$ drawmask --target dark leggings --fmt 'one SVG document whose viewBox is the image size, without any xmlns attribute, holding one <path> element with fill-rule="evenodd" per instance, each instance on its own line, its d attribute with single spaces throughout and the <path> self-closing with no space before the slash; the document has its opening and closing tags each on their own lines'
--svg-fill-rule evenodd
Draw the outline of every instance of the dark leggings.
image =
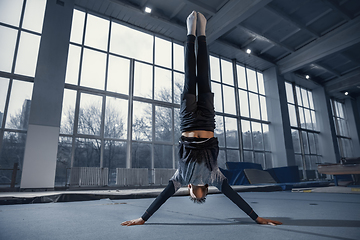
<svg viewBox="0 0 360 240">
<path fill-rule="evenodd" d="M 211 92 L 211 84 L 209 76 L 209 59 L 206 42 L 206 36 L 201 36 L 197 37 L 198 44 L 198 48 L 197 61 L 195 55 L 195 43 L 196 37 L 193 35 L 188 35 L 186 44 L 185 49 L 185 78 L 183 94 L 192 94 L 196 95 L 196 82 L 198 85 L 198 94 Z M 197 70 L 197 75 L 195 74 Z"/>
</svg>

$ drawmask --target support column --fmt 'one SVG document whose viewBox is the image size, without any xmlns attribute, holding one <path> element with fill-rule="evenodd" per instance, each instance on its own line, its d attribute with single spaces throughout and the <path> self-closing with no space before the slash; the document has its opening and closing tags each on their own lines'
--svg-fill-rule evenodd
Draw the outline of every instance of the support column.
<svg viewBox="0 0 360 240">
<path fill-rule="evenodd" d="M 320 152 L 323 157 L 322 162 L 331 163 L 335 163 L 339 162 L 340 158 L 340 154 L 336 136 L 336 132 L 331 110 L 330 99 L 328 95 L 325 91 L 323 87 L 317 87 L 312 90 L 315 110 L 316 112 L 316 124 L 317 128 L 320 132 L 319 137 L 319 148 Z"/>
<path fill-rule="evenodd" d="M 359 141 L 360 137 L 360 97 L 355 98 L 357 99 L 347 99 L 345 103 L 345 106 L 348 124 L 349 135 L 351 139 L 352 144 L 353 154 L 352 152 L 353 157 L 360 157 L 360 145 Z"/>
<path fill-rule="evenodd" d="M 272 153 L 273 159 L 273 167 L 295 166 L 295 158 L 292 139 L 291 132 L 290 122 L 287 104 L 286 92 L 285 87 L 285 82 L 283 78 L 279 76 L 276 67 L 273 67 L 263 72 L 266 95 L 266 100 L 268 111 L 268 118 L 271 123 L 269 126 L 269 134 Z"/>
<path fill-rule="evenodd" d="M 42 34 L 39 51 L 38 61 L 35 76 L 33 92 L 27 136 L 21 182 L 20 188 L 54 188 L 56 164 L 61 113 L 66 70 L 66 66 L 71 28 L 74 0 L 48 0 L 46 6 Z"/>
</svg>

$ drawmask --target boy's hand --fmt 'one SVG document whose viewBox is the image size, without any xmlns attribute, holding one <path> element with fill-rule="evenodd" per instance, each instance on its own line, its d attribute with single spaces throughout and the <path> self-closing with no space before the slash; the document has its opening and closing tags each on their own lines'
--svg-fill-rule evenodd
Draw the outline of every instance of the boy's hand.
<svg viewBox="0 0 360 240">
<path fill-rule="evenodd" d="M 260 224 L 266 224 L 276 226 L 274 225 L 279 225 L 283 224 L 281 222 L 269 219 L 265 219 L 260 217 L 259 216 L 256 220 L 257 223 Z"/>
<path fill-rule="evenodd" d="M 127 226 L 138 225 L 142 225 L 146 222 L 141 218 L 137 218 L 139 219 L 129 220 L 131 221 L 126 221 L 120 224 L 123 226 Z"/>
</svg>

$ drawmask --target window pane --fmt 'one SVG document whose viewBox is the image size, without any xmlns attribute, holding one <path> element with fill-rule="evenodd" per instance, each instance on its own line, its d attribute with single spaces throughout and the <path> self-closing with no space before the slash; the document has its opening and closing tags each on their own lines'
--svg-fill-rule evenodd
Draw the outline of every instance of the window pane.
<svg viewBox="0 0 360 240">
<path fill-rule="evenodd" d="M 214 94 L 214 105 L 215 111 L 222 112 L 223 112 L 222 101 L 221 85 L 213 82 L 212 85 L 212 91 Z"/>
<path fill-rule="evenodd" d="M 39 46 L 40 42 L 40 36 L 35 35 L 24 32 L 21 32 L 19 47 L 17 55 L 16 65 L 15 69 L 15 73 L 30 76 L 35 76 L 35 70 L 37 62 Z"/>
<path fill-rule="evenodd" d="M 150 65 L 137 62 L 135 62 L 134 83 L 134 95 L 137 96 L 148 98 L 152 98 L 152 79 L 153 67 Z"/>
<path fill-rule="evenodd" d="M 173 168 L 172 151 L 172 146 L 166 145 L 155 145 L 154 148 L 154 167 L 157 168 Z M 170 179 L 163 179 L 163 181 L 164 183 L 168 181 Z"/>
<path fill-rule="evenodd" d="M 244 162 L 254 162 L 253 152 L 251 151 L 244 151 Z"/>
<path fill-rule="evenodd" d="M 252 91 L 257 93 L 258 91 L 256 76 L 256 72 L 250 69 L 246 68 L 247 77 L 248 81 L 248 87 L 249 91 Z"/>
<path fill-rule="evenodd" d="M 337 107 L 338 111 L 337 110 L 338 116 L 338 117 L 343 118 L 344 118 L 344 115 L 343 106 L 340 102 L 336 102 Z"/>
<path fill-rule="evenodd" d="M 79 74 L 80 58 L 81 52 L 81 48 L 70 44 L 69 46 L 69 50 L 67 63 L 66 78 L 65 82 L 71 84 L 77 85 L 78 83 Z"/>
<path fill-rule="evenodd" d="M 263 74 L 258 72 L 257 71 L 257 76 L 259 89 L 259 93 L 265 95 L 265 91 L 264 84 Z"/>
<path fill-rule="evenodd" d="M 128 109 L 128 101 L 124 99 L 122 99 L 111 97 L 106 97 L 105 119 L 104 134 L 105 137 L 111 138 L 126 139 L 127 137 L 127 131 Z"/>
<path fill-rule="evenodd" d="M 269 129 L 269 125 L 267 124 L 262 124 L 263 130 L 264 144 L 265 150 L 270 151 L 271 149 L 270 142 Z"/>
<path fill-rule="evenodd" d="M 297 121 L 296 117 L 295 106 L 290 104 L 288 104 L 289 115 L 290 121 L 290 125 L 296 127 L 297 127 Z"/>
<path fill-rule="evenodd" d="M 22 28 L 34 31 L 40 33 L 42 32 L 43 21 L 46 3 L 46 0 L 35 0 L 37 1 L 31 0 L 33 1 L 26 1 L 26 5 Z"/>
<path fill-rule="evenodd" d="M 106 59 L 106 54 L 97 51 L 86 49 L 84 49 L 83 56 L 82 68 L 81 79 L 81 83 L 80 81 L 81 86 L 89 87 L 104 90 L 105 86 Z"/>
<path fill-rule="evenodd" d="M 57 185 L 64 186 L 69 183 L 68 182 L 68 178 L 69 174 L 68 175 L 68 170 L 71 166 L 71 162 L 72 142 L 72 138 L 70 137 L 59 137 L 58 148 L 56 165 L 56 169 L 55 184 Z"/>
<path fill-rule="evenodd" d="M 0 42 L 0 53 L 1 51 L 0 58 L 0 71 L 11 72 L 13 61 L 15 47 L 17 36 L 17 31 L 13 29 L 1 26 L 0 27 L 0 37 L 1 35 Z M 0 2 L 0 6 L 2 5 Z"/>
<path fill-rule="evenodd" d="M 178 108 L 174 108 L 174 130 L 175 142 L 178 142 L 178 140 L 181 136 L 180 125 L 181 121 L 180 120 L 180 112 Z M 176 154 L 175 154 L 176 156 L 178 155 Z M 176 164 L 176 161 L 175 162 Z"/>
<path fill-rule="evenodd" d="M 299 170 L 303 170 L 303 166 L 302 155 L 295 155 L 295 163 L 298 167 Z"/>
<path fill-rule="evenodd" d="M 250 105 L 250 109 L 251 109 L 250 113 L 252 118 L 259 119 L 260 119 L 259 101 L 258 95 L 257 94 L 249 93 Z"/>
<path fill-rule="evenodd" d="M 24 154 L 26 138 L 26 134 L 24 133 L 7 132 L 5 131 L 4 133 L 1 151 L 0 159 L 0 163 L 2 168 L 13 168 L 14 163 L 18 163 L 21 170 L 22 166 Z M 4 172 L 6 171 L 0 171 L 0 182 L 4 182 L 11 183 L 11 171 L 7 171 L 5 172 L 10 172 L 10 174 Z M 21 176 L 21 172 L 17 180 L 18 184 Z"/>
<path fill-rule="evenodd" d="M 316 134 L 315 132 L 314 137 L 316 147 L 316 151 L 319 155 L 320 153 L 319 138 L 318 135 L 320 134 Z"/>
<path fill-rule="evenodd" d="M 296 104 L 294 102 L 294 98 L 292 84 L 291 84 L 287 82 L 285 82 L 286 91 L 287 101 L 290 103 Z"/>
<path fill-rule="evenodd" d="M 224 112 L 227 113 L 236 115 L 235 97 L 234 88 L 223 85 L 224 97 Z"/>
<path fill-rule="evenodd" d="M 172 142 L 172 112 L 171 108 L 156 106 L 155 107 L 155 138 L 157 141 L 161 141 Z"/>
<path fill-rule="evenodd" d="M 73 15 L 71 32 L 70 41 L 73 42 L 80 44 L 82 43 L 83 33 L 84 25 L 85 13 L 81 11 L 74 9 Z"/>
<path fill-rule="evenodd" d="M 226 137 L 226 141 L 227 147 L 233 147 L 237 148 L 239 147 L 238 136 L 237 120 L 238 119 L 234 118 L 225 117 L 225 121 Z"/>
<path fill-rule="evenodd" d="M 316 149 L 314 134 L 315 133 L 308 133 L 309 144 L 310 148 L 310 154 L 317 154 Z"/>
<path fill-rule="evenodd" d="M 6 124 L 6 128 L 26 130 L 28 126 L 28 122 L 30 114 L 31 102 L 33 87 L 33 83 L 13 80 L 12 86 L 9 105 L 7 115 Z"/>
<path fill-rule="evenodd" d="M 0 3 L 0 22 L 1 22 L 15 26 L 19 26 L 20 16 L 22 11 L 23 1 L 24 0 L 1 0 Z M 1 34 L 0 34 L 1 36 L 5 36 Z"/>
<path fill-rule="evenodd" d="M 76 139 L 75 149 L 75 153 L 73 166 L 76 167 L 100 167 L 100 159 L 101 147 L 101 143 L 99 139 L 91 139 L 80 138 Z"/>
<path fill-rule="evenodd" d="M 266 98 L 263 96 L 259 96 L 260 98 L 261 112 L 261 116 L 262 120 L 267 121 L 268 119 L 267 113 Z"/>
<path fill-rule="evenodd" d="M 252 139 L 251 132 L 250 123 L 249 121 L 241 120 L 242 131 L 243 149 L 252 149 Z"/>
<path fill-rule="evenodd" d="M 312 123 L 311 119 L 310 110 L 306 109 L 304 109 L 305 118 L 306 122 L 306 128 L 309 129 L 313 129 Z"/>
<path fill-rule="evenodd" d="M 184 47 L 178 44 L 173 43 L 174 59 L 173 57 L 174 65 L 174 69 L 180 71 L 184 72 Z"/>
<path fill-rule="evenodd" d="M 255 152 L 254 155 L 254 163 L 262 164 L 261 165 L 264 169 L 265 165 L 265 162 L 264 153 Z"/>
<path fill-rule="evenodd" d="M 87 21 L 85 37 L 85 45 L 106 51 L 107 49 L 108 41 L 109 21 L 93 15 L 89 14 L 87 16 Z"/>
<path fill-rule="evenodd" d="M 342 142 L 344 154 L 343 154 L 344 156 L 342 157 L 353 157 L 352 148 L 351 141 L 348 139 L 342 139 Z"/>
<path fill-rule="evenodd" d="M 211 80 L 212 80 L 220 82 L 220 71 L 219 58 L 211 56 L 210 57 L 210 64 L 211 76 Z"/>
<path fill-rule="evenodd" d="M 65 134 L 71 134 L 73 133 L 75 114 L 76 93 L 76 91 L 72 90 L 64 89 L 63 101 L 62 110 L 61 120 L 60 133 Z"/>
<path fill-rule="evenodd" d="M 309 108 L 308 98 L 307 93 L 308 91 L 302 88 L 301 90 L 302 94 L 301 94 L 302 96 L 304 108 L 305 107 Z"/>
<path fill-rule="evenodd" d="M 179 104 L 181 103 L 181 95 L 183 90 L 184 80 L 184 74 L 179 73 L 175 72 L 173 72 L 174 74 L 174 103 Z"/>
<path fill-rule="evenodd" d="M 309 153 L 309 148 L 308 137 L 307 132 L 303 131 L 302 132 L 301 131 L 302 135 L 303 146 L 305 154 L 309 154 L 310 152 Z"/>
<path fill-rule="evenodd" d="M 225 147 L 225 143 L 224 128 L 223 117 L 221 116 L 216 115 L 215 117 L 216 127 L 214 130 L 214 136 L 218 138 L 219 146 L 220 147 Z"/>
<path fill-rule="evenodd" d="M 232 162 L 240 162 L 240 155 L 238 150 L 232 150 L 228 149 L 226 150 L 227 156 L 227 161 Z"/>
<path fill-rule="evenodd" d="M 248 96 L 248 92 L 243 90 L 240 90 L 239 88 L 240 107 L 240 110 L 241 116 L 248 117 L 249 117 L 249 113 Z"/>
<path fill-rule="evenodd" d="M 296 86 L 296 92 L 298 104 L 299 106 L 303 106 L 302 100 L 300 87 Z"/>
<path fill-rule="evenodd" d="M 153 36 L 149 34 L 144 33 L 119 24 L 112 22 L 110 44 L 110 50 L 111 52 L 126 56 L 132 58 L 149 62 L 153 62 Z"/>
<path fill-rule="evenodd" d="M 2 126 L 3 120 L 3 116 L 5 108 L 5 106 L 7 95 L 8 90 L 9 80 L 4 78 L 0 78 L 0 129 Z"/>
<path fill-rule="evenodd" d="M 172 52 L 171 42 L 167 40 L 162 39 L 157 37 L 155 37 L 155 64 L 166 67 L 171 68 L 172 63 L 171 62 L 171 50 Z"/>
<path fill-rule="evenodd" d="M 80 105 L 78 125 L 78 130 L 77 132 L 81 134 L 96 135 L 100 135 L 101 120 L 102 108 L 102 97 L 100 96 L 93 95 L 82 93 L 81 96 L 80 101 Z"/>
<path fill-rule="evenodd" d="M 299 135 L 299 131 L 294 129 L 291 130 L 293 143 L 294 151 L 296 153 L 301 153 L 301 149 Z"/>
<path fill-rule="evenodd" d="M 222 82 L 233 86 L 234 84 L 233 76 L 233 72 L 232 63 L 224 60 L 221 60 L 221 65 L 222 69 L 221 74 L 222 72 Z"/>
<path fill-rule="evenodd" d="M 300 125 L 302 128 L 306 128 L 304 114 L 303 108 L 302 107 L 298 107 L 299 114 L 300 120 Z"/>
<path fill-rule="evenodd" d="M 172 102 L 172 86 L 171 71 L 161 68 L 155 67 L 155 71 L 154 94 L 155 101 L 156 100 L 168 102 Z"/>
<path fill-rule="evenodd" d="M 152 108 L 151 104 L 135 101 L 134 100 L 133 107 L 133 130 L 132 139 L 134 140 L 138 140 L 151 141 L 152 137 Z"/>
<path fill-rule="evenodd" d="M 314 110 L 314 106 L 313 101 L 312 92 L 310 91 L 308 91 L 308 95 L 309 99 L 310 108 Z"/>
<path fill-rule="evenodd" d="M 132 150 L 131 167 L 134 168 L 151 168 L 151 158 L 152 154 L 151 151 L 151 146 L 150 144 L 138 143 L 133 142 L 132 145 Z M 147 177 L 149 176 L 145 176 L 143 177 Z"/>
<path fill-rule="evenodd" d="M 125 142 L 113 141 L 105 141 L 104 148 L 103 167 L 109 169 L 109 185 L 115 185 L 116 183 L 116 168 L 126 168 L 126 148 L 127 144 Z"/>
<path fill-rule="evenodd" d="M 256 122 L 252 122 L 252 129 L 253 141 L 253 145 L 255 150 L 264 150 L 263 138 L 262 135 L 261 124 Z"/>
<path fill-rule="evenodd" d="M 317 130 L 317 125 L 316 120 L 315 111 L 311 111 L 311 114 L 313 126 L 314 130 Z"/>
<path fill-rule="evenodd" d="M 264 169 L 268 169 L 273 168 L 272 155 L 271 153 L 266 152 L 265 155 L 265 164 Z"/>
<path fill-rule="evenodd" d="M 236 66 L 237 68 L 237 72 L 238 84 L 239 88 L 246 89 L 247 89 L 247 86 L 245 72 L 245 68 L 242 66 L 238 65 Z"/>
<path fill-rule="evenodd" d="M 107 91 L 108 91 L 125 94 L 128 95 L 129 89 L 129 84 L 130 64 L 130 60 L 110 55 L 109 58 L 108 72 L 107 81 Z"/>
</svg>

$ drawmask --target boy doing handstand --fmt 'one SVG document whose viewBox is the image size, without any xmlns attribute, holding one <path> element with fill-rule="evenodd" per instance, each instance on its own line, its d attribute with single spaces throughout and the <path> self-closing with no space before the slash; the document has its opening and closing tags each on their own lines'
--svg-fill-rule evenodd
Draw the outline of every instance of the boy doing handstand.
<svg viewBox="0 0 360 240">
<path fill-rule="evenodd" d="M 207 49 L 205 31 L 207 19 L 200 13 L 194 11 L 187 17 L 187 40 L 185 50 L 185 78 L 184 89 L 181 98 L 181 106 L 180 110 L 182 135 L 179 144 L 179 166 L 176 172 L 170 180 L 168 185 L 144 213 L 141 218 L 123 222 L 122 226 L 140 225 L 144 224 L 160 207 L 169 198 L 183 185 L 187 185 L 190 191 L 190 198 L 195 202 L 200 203 L 204 202 L 208 191 L 208 186 L 215 186 L 241 209 L 251 218 L 259 224 L 279 225 L 281 222 L 276 221 L 259 217 L 245 201 L 231 187 L 228 183 L 226 177 L 222 174 L 217 165 L 217 159 L 219 150 L 218 145 L 218 140 L 214 136 L 215 121 L 214 102 L 213 104 L 214 95 L 211 91 L 209 72 L 209 59 Z M 195 51 L 196 29 L 198 27 L 198 46 L 197 59 L 195 56 Z M 198 85 L 198 98 L 196 101 L 196 82 Z"/>
</svg>

